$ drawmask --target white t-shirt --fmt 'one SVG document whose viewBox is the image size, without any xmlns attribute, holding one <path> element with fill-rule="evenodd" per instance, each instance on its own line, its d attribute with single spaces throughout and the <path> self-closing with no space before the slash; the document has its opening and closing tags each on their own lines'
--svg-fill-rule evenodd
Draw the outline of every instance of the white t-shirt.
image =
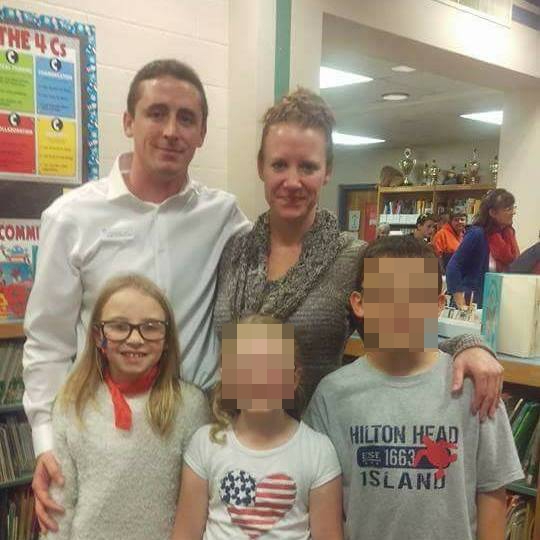
<svg viewBox="0 0 540 540">
<path fill-rule="evenodd" d="M 184 460 L 197 475 L 208 481 L 209 497 L 208 519 L 203 540 L 225 540 L 245 538 L 267 540 L 307 540 L 311 537 L 309 527 L 309 492 L 338 477 L 341 471 L 334 447 L 327 436 L 316 432 L 301 421 L 296 432 L 285 444 L 270 450 L 253 450 L 241 445 L 232 429 L 226 430 L 226 441 L 223 445 L 213 442 L 209 435 L 211 425 L 203 426 L 195 433 L 184 455 Z"/>
</svg>

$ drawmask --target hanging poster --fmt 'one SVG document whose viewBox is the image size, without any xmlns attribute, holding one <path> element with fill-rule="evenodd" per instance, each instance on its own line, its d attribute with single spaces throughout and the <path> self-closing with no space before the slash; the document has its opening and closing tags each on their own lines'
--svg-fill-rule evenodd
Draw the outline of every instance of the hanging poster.
<svg viewBox="0 0 540 540">
<path fill-rule="evenodd" d="M 97 81 L 96 76 L 95 31 L 93 26 L 50 16 L 43 16 L 3 6 L 0 10 L 0 180 L 49 183 L 75 185 L 98 177 Z"/>
<path fill-rule="evenodd" d="M 27 301 L 34 279 L 38 247 L 40 227 L 39 220 L 0 219 L 0 323 L 21 320 L 24 316 Z"/>
</svg>

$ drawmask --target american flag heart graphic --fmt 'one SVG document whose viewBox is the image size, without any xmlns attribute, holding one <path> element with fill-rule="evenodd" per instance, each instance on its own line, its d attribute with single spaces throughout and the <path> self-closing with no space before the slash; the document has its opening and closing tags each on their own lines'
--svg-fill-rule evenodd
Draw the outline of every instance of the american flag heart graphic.
<svg viewBox="0 0 540 540">
<path fill-rule="evenodd" d="M 285 474 L 275 474 L 269 475 L 256 482 L 255 478 L 247 472 L 242 470 L 235 470 L 227 473 L 220 482 L 220 498 L 227 505 L 227 509 L 233 523 L 241 528 L 250 539 L 256 539 L 271 529 L 293 506 L 296 495 L 296 485 L 293 479 Z"/>
</svg>

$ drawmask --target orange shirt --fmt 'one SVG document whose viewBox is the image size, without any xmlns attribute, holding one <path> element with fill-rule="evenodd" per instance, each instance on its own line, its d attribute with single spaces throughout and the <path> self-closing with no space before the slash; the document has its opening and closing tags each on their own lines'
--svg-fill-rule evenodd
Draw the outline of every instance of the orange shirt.
<svg viewBox="0 0 540 540">
<path fill-rule="evenodd" d="M 449 223 L 446 223 L 434 236 L 432 240 L 432 244 L 437 256 L 441 257 L 445 254 L 453 254 L 457 249 L 463 237 L 463 232 L 458 236 Z"/>
</svg>

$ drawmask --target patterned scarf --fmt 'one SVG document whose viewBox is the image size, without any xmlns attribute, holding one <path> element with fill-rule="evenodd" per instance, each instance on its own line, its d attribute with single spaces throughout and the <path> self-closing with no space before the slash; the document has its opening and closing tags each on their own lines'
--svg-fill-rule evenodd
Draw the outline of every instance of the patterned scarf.
<svg viewBox="0 0 540 540">
<path fill-rule="evenodd" d="M 270 251 L 270 229 L 268 212 L 261 215 L 249 233 L 236 239 L 230 261 L 232 266 L 236 271 L 227 286 L 227 295 L 230 300 L 232 320 L 237 320 L 245 315 L 259 313 L 273 316 L 284 321 L 296 310 L 331 266 L 347 242 L 346 236 L 340 235 L 336 217 L 328 211 L 317 209 L 313 226 L 304 236 L 301 254 L 297 263 L 279 280 L 269 283 L 267 279 L 267 261 Z"/>
</svg>

